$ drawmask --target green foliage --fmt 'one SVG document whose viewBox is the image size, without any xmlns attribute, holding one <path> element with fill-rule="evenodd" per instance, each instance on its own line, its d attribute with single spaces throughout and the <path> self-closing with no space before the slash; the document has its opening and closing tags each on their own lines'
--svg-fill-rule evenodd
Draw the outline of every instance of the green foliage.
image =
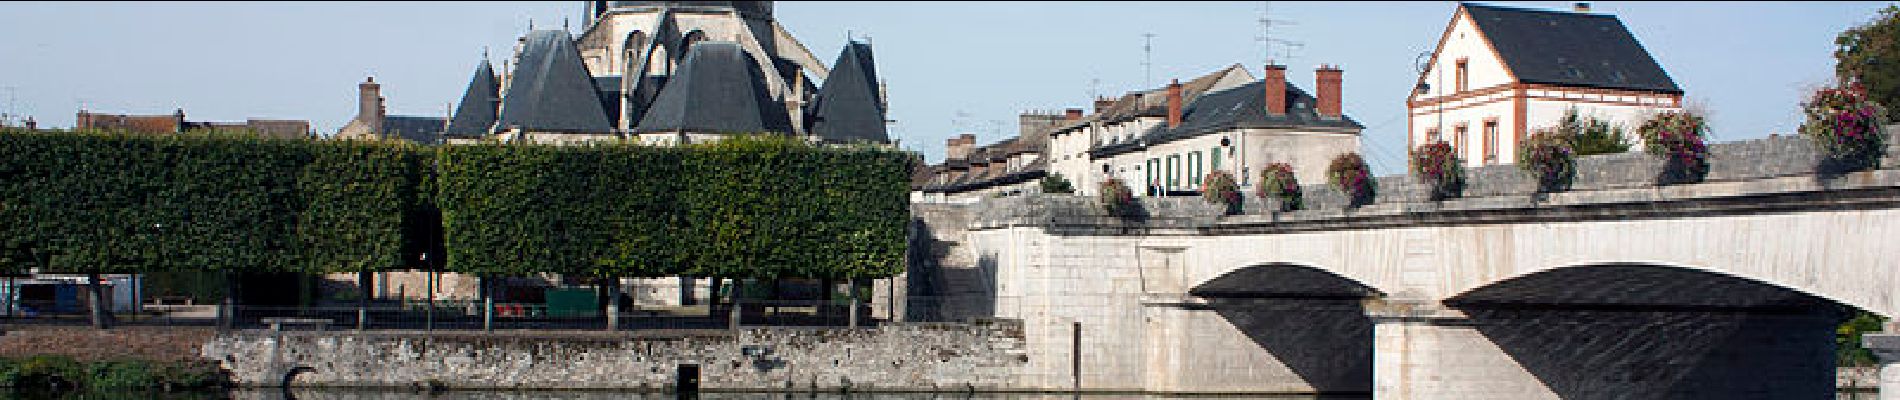
<svg viewBox="0 0 1900 400">
<path fill-rule="evenodd" d="M 1203 181 L 1202 195 L 1205 201 L 1225 206 L 1224 212 L 1229 214 L 1236 213 L 1240 210 L 1242 198 L 1238 185 L 1231 174 L 1223 170 L 1215 170 L 1204 176 Z"/>
<path fill-rule="evenodd" d="M 908 219 L 908 178 L 913 159 L 903 152 L 867 146 L 817 147 L 796 139 L 774 136 L 739 136 L 713 143 L 674 148 L 615 143 L 574 146 L 484 144 L 443 147 L 440 156 L 439 195 L 449 270 L 492 276 L 550 272 L 588 276 L 664 276 L 678 274 L 766 279 L 781 277 L 842 278 L 890 276 L 900 271 Z"/>
<path fill-rule="evenodd" d="M 194 270 L 233 271 L 331 271 L 392 266 L 401 259 L 400 248 L 404 210 L 418 201 L 410 189 L 419 178 L 413 165 L 400 164 L 415 151 L 405 146 L 373 143 L 266 139 L 251 135 L 212 132 L 169 135 L 150 135 L 116 132 L 0 131 L 0 238 L 0 264 L 15 269 L 38 267 L 51 271 L 111 273 Z"/>
<path fill-rule="evenodd" d="M 1841 83 L 1858 84 L 1868 89 L 1868 97 L 1875 102 L 1892 107 L 1885 110 L 1888 121 L 1900 120 L 1900 100 L 1900 6 L 1889 5 L 1873 20 L 1866 24 L 1849 29 L 1838 35 L 1835 41 L 1836 74 Z"/>
<path fill-rule="evenodd" d="M 1569 108 L 1554 128 L 1555 134 L 1565 139 L 1569 147 L 1579 156 L 1622 153 L 1627 152 L 1631 149 L 1632 143 L 1622 127 L 1614 125 L 1607 121 L 1593 117 L 1582 117 L 1575 108 Z"/>
<path fill-rule="evenodd" d="M 1349 208 L 1371 203 L 1376 193 L 1376 183 L 1370 175 L 1369 168 L 1361 156 L 1357 153 L 1345 153 L 1334 158 L 1329 164 L 1327 171 L 1328 182 L 1347 196 Z"/>
<path fill-rule="evenodd" d="M 1039 181 L 1042 193 L 1054 193 L 1071 194 L 1075 192 L 1071 182 L 1057 173 L 1053 172 Z"/>
<path fill-rule="evenodd" d="M 1276 162 L 1265 166 L 1262 170 L 1257 196 L 1266 199 L 1277 199 L 1280 211 L 1289 211 L 1301 209 L 1303 205 L 1303 194 L 1296 176 L 1294 175 L 1292 167 L 1286 163 Z"/>
<path fill-rule="evenodd" d="M 1123 217 L 1133 216 L 1139 207 L 1133 197 L 1132 192 L 1124 182 L 1117 178 L 1110 178 L 1100 184 L 1098 199 L 1104 208 L 1105 212 L 1110 216 Z"/>
<path fill-rule="evenodd" d="M 1852 317 L 1840 325 L 1837 329 L 1836 341 L 1837 359 L 1839 366 L 1847 367 L 1864 366 L 1875 366 L 1877 361 L 1871 351 L 1863 347 L 1861 343 L 1864 333 L 1881 332 L 1886 319 L 1870 312 L 1862 310 L 1855 310 Z"/>
<path fill-rule="evenodd" d="M 1420 146 L 1413 150 L 1410 165 L 1411 173 L 1429 186 L 1431 190 L 1431 198 L 1437 200 L 1460 196 L 1465 178 L 1464 163 L 1449 144 L 1442 141 L 1437 141 Z"/>
<path fill-rule="evenodd" d="M 1885 113 L 1882 106 L 1869 100 L 1865 89 L 1856 85 L 1843 88 L 1826 88 L 1818 90 L 1801 104 L 1806 118 L 1798 131 L 1805 136 L 1834 163 L 1865 167 L 1872 166 L 1885 151 L 1886 135 L 1883 130 Z"/>
<path fill-rule="evenodd" d="M 212 387 L 221 384 L 223 380 L 215 363 L 182 361 L 164 362 L 145 360 L 106 360 L 82 362 L 67 356 L 51 355 L 37 355 L 23 358 L 0 358 L 0 386 L 17 387 L 37 387 L 58 386 L 88 390 L 121 391 Z"/>
<path fill-rule="evenodd" d="M 768 279 L 790 277 L 836 279 L 887 277 L 901 272 L 909 220 L 909 177 L 915 161 L 908 153 L 874 146 L 817 147 L 797 138 L 775 135 L 744 135 L 688 148 L 682 175 L 688 183 L 681 195 L 687 226 L 692 228 L 682 236 L 694 250 L 687 255 L 693 275 Z"/>
<path fill-rule="evenodd" d="M 1518 158 L 1517 164 L 1520 169 L 1532 175 L 1538 182 L 1539 191 L 1552 192 L 1568 189 L 1576 174 L 1576 155 L 1567 138 L 1553 129 L 1546 128 L 1534 132 L 1525 140 L 1520 143 L 1516 153 Z"/>
</svg>

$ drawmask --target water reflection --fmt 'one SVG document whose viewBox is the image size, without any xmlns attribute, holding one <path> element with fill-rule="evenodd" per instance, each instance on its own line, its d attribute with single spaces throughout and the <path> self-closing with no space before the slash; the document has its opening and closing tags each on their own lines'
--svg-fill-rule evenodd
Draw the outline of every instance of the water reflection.
<svg viewBox="0 0 1900 400">
<path fill-rule="evenodd" d="M 168 393 L 129 392 L 106 393 L 102 392 L 59 393 L 0 391 L 0 400 L 299 400 L 607 400 L 675 400 L 680 398 L 671 394 L 571 391 L 452 391 L 436 393 L 321 389 L 296 389 L 287 395 L 279 390 L 239 390 L 228 392 Z M 703 393 L 694 399 L 701 400 L 999 400 L 1138 400 L 1215 399 L 1325 400 L 1366 400 L 1370 396 L 1184 396 L 1095 394 L 1085 395 L 1055 394 L 994 394 L 942 393 L 867 394 L 759 393 Z M 1874 391 L 1841 391 L 1836 400 L 1871 400 L 1879 398 Z"/>
</svg>

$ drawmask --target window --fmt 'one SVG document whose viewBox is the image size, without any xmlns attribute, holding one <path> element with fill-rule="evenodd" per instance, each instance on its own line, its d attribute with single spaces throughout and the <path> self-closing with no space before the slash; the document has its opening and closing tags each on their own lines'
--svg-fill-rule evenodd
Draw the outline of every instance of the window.
<svg viewBox="0 0 1900 400">
<path fill-rule="evenodd" d="M 1443 141 L 1443 139 L 1440 130 L 1437 128 L 1428 128 L 1426 131 L 1426 139 L 1425 144 L 1433 143 Z"/>
<path fill-rule="evenodd" d="M 1463 58 L 1456 60 L 1455 88 L 1457 92 L 1463 92 L 1469 90 L 1468 83 L 1468 60 Z"/>
<path fill-rule="evenodd" d="M 1499 150 L 1498 135 L 1498 121 L 1494 118 L 1485 121 L 1482 132 L 1484 144 L 1484 163 L 1488 165 L 1497 163 Z"/>
<path fill-rule="evenodd" d="M 1188 179 L 1190 185 L 1198 188 L 1201 183 L 1203 154 L 1199 151 L 1195 151 L 1188 155 L 1187 167 L 1189 176 Z"/>
<path fill-rule="evenodd" d="M 1453 138 L 1453 152 L 1461 158 L 1468 158 L 1463 156 L 1466 142 L 1466 137 L 1468 134 L 1468 125 L 1464 123 L 1460 123 L 1454 127 Z"/>
<path fill-rule="evenodd" d="M 1220 147 L 1212 147 L 1209 151 L 1211 162 L 1210 161 L 1211 170 L 1220 170 L 1221 166 L 1221 156 Z"/>
<path fill-rule="evenodd" d="M 1167 157 L 1166 176 L 1166 187 L 1171 189 L 1178 186 L 1180 182 L 1179 175 L 1181 175 L 1181 155 L 1171 155 Z"/>
<path fill-rule="evenodd" d="M 1151 158 L 1146 161 L 1145 176 L 1145 181 L 1141 183 L 1145 188 L 1149 188 L 1143 192 L 1151 191 L 1155 187 L 1160 185 L 1160 162 L 1158 158 Z"/>
</svg>

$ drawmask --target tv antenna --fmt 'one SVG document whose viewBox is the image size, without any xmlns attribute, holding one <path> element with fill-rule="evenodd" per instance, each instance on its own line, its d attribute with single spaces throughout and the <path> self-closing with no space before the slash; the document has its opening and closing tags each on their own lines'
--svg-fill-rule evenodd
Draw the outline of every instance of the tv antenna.
<svg viewBox="0 0 1900 400">
<path fill-rule="evenodd" d="M 1089 90 L 1088 94 L 1091 101 L 1100 97 L 1100 90 L 1099 88 L 1101 81 L 1099 78 L 1091 78 L 1089 84 Z"/>
<path fill-rule="evenodd" d="M 1145 77 L 1143 87 L 1147 87 L 1152 86 L 1152 39 L 1158 35 L 1152 33 L 1143 33 L 1144 43 L 1143 49 L 1144 51 L 1144 60 L 1143 64 Z"/>
<path fill-rule="evenodd" d="M 1261 16 L 1256 19 L 1260 27 L 1260 35 L 1255 37 L 1256 42 L 1261 42 L 1264 59 L 1271 64 L 1275 61 L 1273 46 L 1280 45 L 1282 49 L 1280 56 L 1288 59 L 1292 58 L 1291 50 L 1303 48 L 1305 43 L 1274 38 L 1271 31 L 1275 25 L 1297 25 L 1295 21 L 1280 20 L 1271 18 L 1270 9 L 1271 1 L 1263 1 Z"/>
</svg>

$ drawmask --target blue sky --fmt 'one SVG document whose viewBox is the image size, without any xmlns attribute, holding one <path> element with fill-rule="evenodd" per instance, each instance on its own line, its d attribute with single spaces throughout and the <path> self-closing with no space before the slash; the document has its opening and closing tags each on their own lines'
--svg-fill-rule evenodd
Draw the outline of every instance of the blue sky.
<svg viewBox="0 0 1900 400">
<path fill-rule="evenodd" d="M 582 2 L 326 3 L 222 2 L 211 3 L 7 2 L 0 6 L 0 112 L 34 116 L 43 126 L 69 127 L 78 108 L 110 113 L 163 114 L 182 107 L 191 120 L 241 120 L 248 117 L 310 120 L 321 134 L 333 133 L 355 114 L 355 84 L 371 74 L 382 84 L 391 114 L 444 115 L 460 95 L 485 46 L 498 64 L 528 27 L 581 26 Z M 828 64 L 849 37 L 869 38 L 875 47 L 879 74 L 889 84 L 893 136 L 934 162 L 942 159 L 945 138 L 968 131 L 983 145 L 1014 135 L 1019 111 L 1088 107 L 1091 93 L 1116 95 L 1240 63 L 1257 74 L 1265 54 L 1258 40 L 1263 2 L 778 2 L 777 19 Z M 1842 30 L 1872 19 L 1884 2 L 1592 2 L 1595 11 L 1619 16 L 1686 92 L 1687 102 L 1708 108 L 1717 142 L 1791 133 L 1799 123 L 1798 104 L 1805 91 L 1831 80 L 1833 39 Z M 1453 2 L 1271 2 L 1274 37 L 1302 44 L 1280 50 L 1293 84 L 1310 88 L 1317 64 L 1338 64 L 1345 70 L 1344 111 L 1367 126 L 1362 150 L 1379 174 L 1403 172 L 1404 98 L 1415 75 L 1413 59 L 1433 46 L 1456 6 Z M 1151 72 L 1143 70 L 1143 33 L 1154 33 Z M 1569 8 L 1570 2 L 1496 2 L 1530 7 Z"/>
</svg>

